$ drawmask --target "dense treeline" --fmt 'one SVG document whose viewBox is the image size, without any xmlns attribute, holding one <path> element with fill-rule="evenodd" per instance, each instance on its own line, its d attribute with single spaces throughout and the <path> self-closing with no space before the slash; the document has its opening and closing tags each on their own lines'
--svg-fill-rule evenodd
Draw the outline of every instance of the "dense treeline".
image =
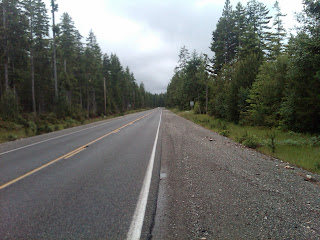
<svg viewBox="0 0 320 240">
<path fill-rule="evenodd" d="M 190 109 L 189 102 L 196 101 L 195 110 L 201 113 L 208 113 L 235 123 L 277 127 L 294 131 L 315 132 L 320 132 L 320 0 L 303 0 L 304 10 L 298 16 L 300 25 L 295 36 L 291 34 L 286 40 L 287 33 L 283 26 L 283 17 L 277 1 L 274 5 L 275 16 L 271 17 L 267 8 L 264 4 L 255 0 L 250 0 L 245 7 L 239 2 L 234 9 L 230 4 L 230 0 L 226 0 L 222 15 L 213 31 L 210 49 L 215 53 L 212 61 L 208 62 L 205 55 L 198 55 L 194 52 L 190 57 L 185 47 L 181 49 L 179 64 L 167 89 L 167 98 L 169 107 L 178 107 L 182 109 Z"/>
<path fill-rule="evenodd" d="M 55 24 L 55 14 L 58 10 L 58 5 L 52 0 L 51 9 L 53 23 L 51 27 L 47 10 L 43 0 L 2 0 L 0 4 L 0 17 L 1 21 L 0 32 L 0 71 L 1 119 L 6 120 L 15 120 L 21 118 L 21 115 L 28 116 L 41 116 L 49 113 L 54 115 L 58 118 L 70 117 L 75 118 L 120 113 L 132 109 L 160 106 L 164 105 L 164 94 L 152 94 L 146 91 L 143 84 L 138 85 L 134 76 L 128 67 L 124 68 L 121 64 L 116 54 L 103 54 L 93 32 L 90 33 L 83 44 L 83 38 L 76 28 L 72 19 L 68 13 L 63 14 L 59 23 Z M 51 37 L 49 33 L 51 28 L 53 32 Z"/>
</svg>

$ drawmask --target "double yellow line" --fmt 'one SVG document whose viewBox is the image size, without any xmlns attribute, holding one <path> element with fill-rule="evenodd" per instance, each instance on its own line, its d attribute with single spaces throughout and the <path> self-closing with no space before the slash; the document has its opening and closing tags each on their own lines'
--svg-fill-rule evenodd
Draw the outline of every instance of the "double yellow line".
<svg viewBox="0 0 320 240">
<path fill-rule="evenodd" d="M 112 131 L 78 148 L 64 155 L 59 157 L 54 160 L 39 167 L 15 179 L 11 181 L 0 186 L 0 190 L 5 188 L 12 184 L 17 182 L 51 165 L 63 159 L 68 159 L 84 150 L 90 145 L 110 135 L 118 132 L 122 129 L 146 117 L 152 113 L 152 112 L 149 113 L 135 120 L 128 123 L 129 124 L 124 125 L 119 128 Z"/>
</svg>

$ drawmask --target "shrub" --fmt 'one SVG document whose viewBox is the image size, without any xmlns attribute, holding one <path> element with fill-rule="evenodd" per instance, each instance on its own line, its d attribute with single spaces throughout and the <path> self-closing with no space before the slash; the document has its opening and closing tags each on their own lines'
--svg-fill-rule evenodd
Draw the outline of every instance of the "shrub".
<svg viewBox="0 0 320 240">
<path fill-rule="evenodd" d="M 11 90 L 6 90 L 4 94 L 2 95 L 0 103 L 0 110 L 3 120 L 12 121 L 16 121 L 19 116 L 19 106 L 17 98 Z"/>
<path fill-rule="evenodd" d="M 240 143 L 244 143 L 242 142 L 247 139 L 248 135 L 248 134 L 247 130 L 244 134 L 239 137 L 239 136 L 236 137 L 236 141 Z"/>
<path fill-rule="evenodd" d="M 271 134 L 267 133 L 267 137 L 269 138 L 268 145 L 270 148 L 273 154 L 274 152 L 275 154 L 276 147 L 275 142 L 276 134 L 274 130 Z"/>
<path fill-rule="evenodd" d="M 200 105 L 197 101 L 194 106 L 194 113 L 197 114 L 201 114 L 201 110 Z"/>
<path fill-rule="evenodd" d="M 230 130 L 225 130 L 227 129 L 220 131 L 219 134 L 223 136 L 228 137 L 230 132 L 228 131 Z"/>
<path fill-rule="evenodd" d="M 7 138 L 8 141 L 15 141 L 17 138 L 17 136 L 13 134 L 9 134 Z"/>
<path fill-rule="evenodd" d="M 243 142 L 243 144 L 247 147 L 254 149 L 258 148 L 260 144 L 256 136 L 254 135 L 248 135 L 246 139 Z"/>
<path fill-rule="evenodd" d="M 320 145 L 320 136 L 314 136 L 310 138 L 309 143 L 311 146 L 315 147 L 319 147 Z"/>
</svg>

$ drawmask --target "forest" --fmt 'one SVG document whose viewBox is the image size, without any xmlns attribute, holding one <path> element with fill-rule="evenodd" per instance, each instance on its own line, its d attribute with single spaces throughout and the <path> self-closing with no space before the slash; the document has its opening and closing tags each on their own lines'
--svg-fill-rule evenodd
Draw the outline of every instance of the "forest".
<svg viewBox="0 0 320 240">
<path fill-rule="evenodd" d="M 1 54 L 0 63 L 0 122 L 9 121 L 27 127 L 44 119 L 61 119 L 70 118 L 79 121 L 88 118 L 104 115 L 119 114 L 129 110 L 150 108 L 164 105 L 164 94 L 152 94 L 146 91 L 143 83 L 138 84 L 133 74 L 128 67 L 124 67 L 115 53 L 102 53 L 96 37 L 92 30 L 85 39 L 76 28 L 71 16 L 64 12 L 58 22 L 55 16 L 58 9 L 58 5 L 55 0 L 51 0 L 51 7 L 49 11 L 42 0 L 2 0 L 0 4 L 0 17 L 1 21 L 0 32 L 0 50 Z"/>
<path fill-rule="evenodd" d="M 303 0 L 303 11 L 296 16 L 299 24 L 294 33 L 288 33 L 284 27 L 283 20 L 285 16 L 281 11 L 277 0 L 273 7 L 274 16 L 270 16 L 270 10 L 262 3 L 256 0 L 249 0 L 245 6 L 239 2 L 235 7 L 230 5 L 230 0 L 226 0 L 222 14 L 212 34 L 212 39 L 210 48 L 214 56 L 211 60 L 206 54 L 199 54 L 195 51 L 191 52 L 182 46 L 179 56 L 179 60 L 173 76 L 167 88 L 167 105 L 172 108 L 177 108 L 181 110 L 190 110 L 190 100 L 195 102 L 194 113 L 205 113 L 221 119 L 241 125 L 262 126 L 297 132 L 320 133 L 320 0 Z"/>
</svg>

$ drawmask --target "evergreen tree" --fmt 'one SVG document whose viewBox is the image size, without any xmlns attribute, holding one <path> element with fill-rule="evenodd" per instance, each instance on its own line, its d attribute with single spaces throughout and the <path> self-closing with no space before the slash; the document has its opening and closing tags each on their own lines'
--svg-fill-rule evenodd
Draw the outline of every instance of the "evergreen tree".
<svg viewBox="0 0 320 240">
<path fill-rule="evenodd" d="M 48 35 L 48 20 L 47 11 L 44 3 L 40 0 L 28 0 L 24 2 L 25 11 L 28 17 L 29 23 L 29 31 L 30 53 L 31 77 L 31 81 L 32 103 L 32 110 L 35 115 L 36 113 L 36 104 L 35 83 L 35 63 L 35 58 L 44 54 L 44 49 L 46 46 L 45 39 Z"/>
<path fill-rule="evenodd" d="M 271 46 L 270 48 L 271 52 L 270 54 L 271 58 L 275 58 L 279 56 L 283 50 L 283 42 L 286 35 L 286 31 L 284 28 L 282 18 L 286 16 L 287 15 L 282 14 L 279 6 L 279 2 L 277 1 L 276 1 L 273 8 L 274 8 L 276 12 L 273 23 L 273 27 L 275 28 L 275 32 L 272 34 L 271 35 Z"/>
<path fill-rule="evenodd" d="M 235 26 L 234 14 L 230 2 L 230 0 L 226 0 L 223 11 L 222 16 L 219 20 L 216 26 L 216 30 L 212 34 L 211 50 L 215 53 L 214 60 L 214 67 L 217 72 L 222 68 L 223 64 L 229 63 L 233 60 L 236 53 L 236 49 L 238 46 L 237 41 L 237 37 L 234 32 Z"/>
</svg>

